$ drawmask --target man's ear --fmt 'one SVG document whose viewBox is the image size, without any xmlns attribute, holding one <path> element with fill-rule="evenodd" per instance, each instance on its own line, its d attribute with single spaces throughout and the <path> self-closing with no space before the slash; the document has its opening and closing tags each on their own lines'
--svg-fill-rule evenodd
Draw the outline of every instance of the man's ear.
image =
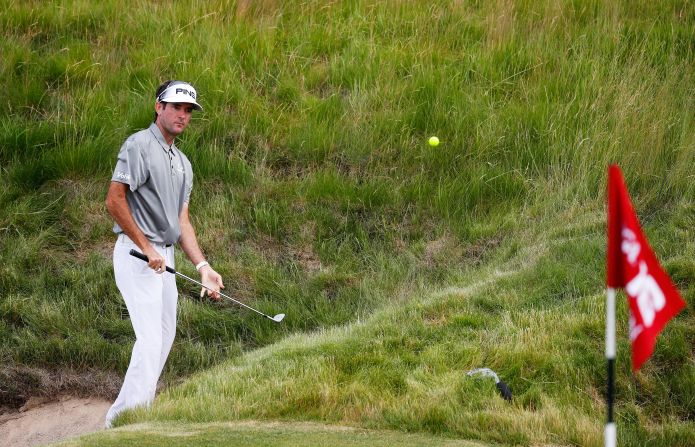
<svg viewBox="0 0 695 447">
<path fill-rule="evenodd" d="M 158 101 L 155 101 L 155 123 L 162 109 L 163 110 L 165 108 L 166 104 Z"/>
</svg>

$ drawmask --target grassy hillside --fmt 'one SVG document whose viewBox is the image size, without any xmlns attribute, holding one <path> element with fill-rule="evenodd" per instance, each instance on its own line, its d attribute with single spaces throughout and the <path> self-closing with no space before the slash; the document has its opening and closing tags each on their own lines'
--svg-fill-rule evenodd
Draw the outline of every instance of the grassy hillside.
<svg viewBox="0 0 695 447">
<path fill-rule="evenodd" d="M 179 331 L 164 377 L 170 383 L 219 363 L 217 367 L 168 392 L 151 413 L 128 416 L 140 419 L 214 421 L 242 418 L 305 419 L 512 443 L 595 444 L 600 438 L 604 376 L 602 359 L 603 205 L 607 163 L 620 163 L 647 234 L 691 306 L 666 330 L 648 367 L 634 378 L 628 372 L 626 333 L 620 334 L 619 424 L 622 437 L 674 446 L 695 435 L 695 375 L 692 246 L 695 77 L 695 6 L 689 1 L 644 2 L 560 1 L 323 2 L 229 1 L 171 3 L 66 1 L 49 4 L 0 0 L 0 85 L 5 93 L 0 118 L 0 376 L 0 402 L 18 404 L 30 394 L 72 391 L 110 393 L 126 367 L 133 340 L 126 309 L 113 283 L 109 254 L 114 240 L 103 202 L 118 148 L 127 135 L 150 124 L 155 86 L 167 79 L 188 79 L 197 87 L 205 112 L 196 116 L 179 145 L 193 163 L 196 182 L 190 210 L 202 246 L 232 294 L 270 314 L 285 312 L 288 318 L 278 326 L 227 303 L 201 302 L 194 287 L 180 283 Z M 491 384 L 463 380 L 464 370 L 484 363 L 502 374 L 517 395 L 512 406 L 495 397 Z M 190 275 L 194 268 L 179 254 L 177 268 Z M 88 385 L 50 377 L 92 377 Z M 431 134 L 443 141 L 436 149 L 425 144 Z M 623 302 L 620 324 L 626 326 Z"/>
<path fill-rule="evenodd" d="M 401 305 L 385 307 L 366 320 L 331 330 L 290 337 L 272 346 L 226 362 L 162 394 L 152 410 L 129 415 L 122 422 L 220 422 L 251 419 L 318 421 L 344 425 L 427 433 L 508 445 L 602 445 L 604 416 L 605 362 L 603 355 L 603 318 L 605 298 L 594 274 L 602 268 L 600 254 L 604 231 L 601 213 L 576 210 L 561 216 L 572 225 L 548 225 L 525 234 L 523 247 L 515 243 L 501 247 L 489 267 L 451 277 L 447 288 L 432 289 L 425 287 L 414 290 Z M 623 445 L 689 445 L 695 433 L 694 413 L 695 372 L 692 341 L 695 335 L 692 308 L 672 324 L 660 340 L 656 354 L 642 372 L 633 377 L 630 371 L 629 341 L 623 332 L 619 341 L 618 414 L 619 436 Z M 694 222 L 691 207 L 679 216 L 684 221 L 667 229 L 682 245 L 681 256 L 669 260 L 669 268 L 690 298 L 695 290 L 687 279 L 692 273 L 695 245 L 681 232 Z M 492 380 L 467 378 L 465 372 L 483 365 L 494 369 L 515 393 L 510 404 L 499 396 Z M 624 328 L 628 317 L 623 305 L 618 316 Z"/>
</svg>

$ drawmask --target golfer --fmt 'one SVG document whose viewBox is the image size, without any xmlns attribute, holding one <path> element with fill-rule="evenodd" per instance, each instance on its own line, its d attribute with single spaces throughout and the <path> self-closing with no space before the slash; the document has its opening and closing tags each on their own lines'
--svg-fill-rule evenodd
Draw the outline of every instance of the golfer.
<svg viewBox="0 0 695 447">
<path fill-rule="evenodd" d="M 207 263 L 199 247 L 189 216 L 189 202 L 192 189 L 192 169 L 189 160 L 174 144 L 174 139 L 186 129 L 194 110 L 203 110 L 197 101 L 197 92 L 190 84 L 180 81 L 167 81 L 156 90 L 155 120 L 149 127 L 130 136 L 121 147 L 106 199 L 107 209 L 115 221 L 114 232 L 118 235 L 113 252 L 113 261 L 116 284 L 126 304 L 136 337 L 129 366 L 119 395 L 107 413 L 105 425 L 108 429 L 117 415 L 125 409 L 150 405 L 155 396 L 156 386 L 175 337 L 177 300 L 178 294 L 174 274 L 165 273 L 166 265 L 175 268 L 174 243 L 179 245 L 201 275 L 201 283 L 213 290 L 206 293 L 218 300 L 220 288 L 224 288 L 221 276 Z M 149 258 L 148 264 L 128 254 L 131 249 L 137 249 Z"/>
</svg>

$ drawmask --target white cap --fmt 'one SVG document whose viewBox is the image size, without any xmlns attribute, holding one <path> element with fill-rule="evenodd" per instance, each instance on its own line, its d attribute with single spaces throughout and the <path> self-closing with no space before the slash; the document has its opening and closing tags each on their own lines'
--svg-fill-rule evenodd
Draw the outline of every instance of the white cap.
<svg viewBox="0 0 695 447">
<path fill-rule="evenodd" d="M 197 93 L 194 87 L 187 83 L 182 81 L 172 81 L 157 98 L 157 102 L 178 103 L 191 103 L 195 109 L 202 111 L 204 109 L 197 102 Z"/>
</svg>

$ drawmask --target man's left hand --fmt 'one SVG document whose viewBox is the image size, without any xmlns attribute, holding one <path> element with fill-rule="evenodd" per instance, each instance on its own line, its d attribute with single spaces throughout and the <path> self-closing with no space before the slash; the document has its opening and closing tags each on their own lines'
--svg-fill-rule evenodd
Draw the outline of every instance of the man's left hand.
<svg viewBox="0 0 695 447">
<path fill-rule="evenodd" d="M 220 300 L 220 289 L 224 289 L 224 286 L 221 275 L 220 275 L 208 265 L 201 269 L 201 282 L 210 289 L 202 288 L 201 291 L 201 299 L 206 294 L 215 300 Z"/>
</svg>

